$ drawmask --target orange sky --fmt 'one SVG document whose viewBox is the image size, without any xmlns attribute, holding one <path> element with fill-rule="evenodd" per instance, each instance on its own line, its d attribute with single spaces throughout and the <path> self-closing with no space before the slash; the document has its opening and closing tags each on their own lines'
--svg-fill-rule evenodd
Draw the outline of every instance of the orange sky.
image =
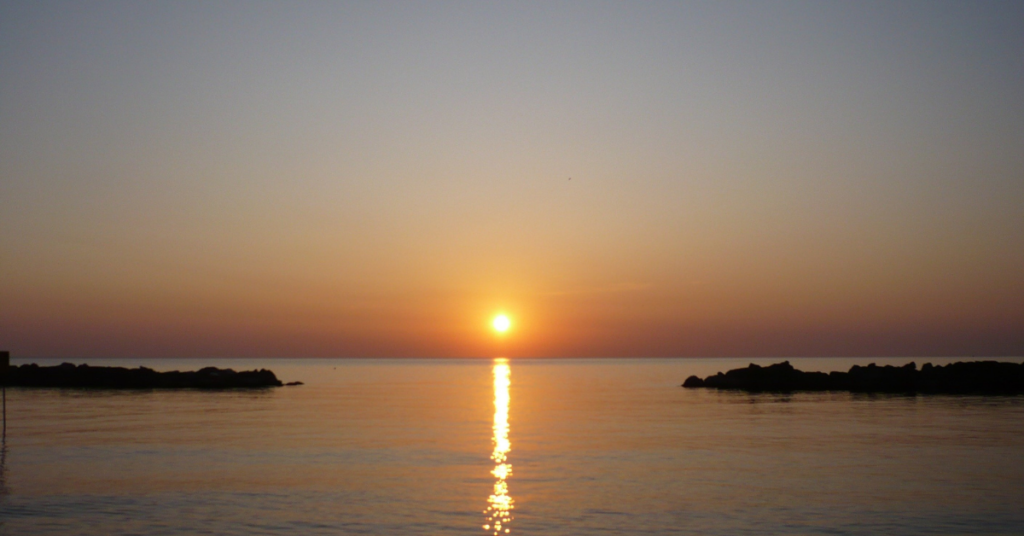
<svg viewBox="0 0 1024 536">
<path fill-rule="evenodd" d="M 0 346 L 19 356 L 543 356 L 1024 355 L 1024 84 L 1024 15 L 1015 4 L 934 5 L 928 2 L 896 7 L 725 4 L 642 6 L 546 3 L 466 8 L 463 4 L 254 6 L 3 5 L 0 14 Z M 514 317 L 514 331 L 499 341 L 488 326 L 499 309 Z"/>
</svg>

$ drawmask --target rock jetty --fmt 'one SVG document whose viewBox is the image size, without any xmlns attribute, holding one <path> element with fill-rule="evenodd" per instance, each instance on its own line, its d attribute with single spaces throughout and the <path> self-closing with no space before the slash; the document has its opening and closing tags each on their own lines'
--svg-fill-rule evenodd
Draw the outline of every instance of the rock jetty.
<svg viewBox="0 0 1024 536">
<path fill-rule="evenodd" d="M 91 366 L 86 364 L 78 365 L 64 363 L 58 366 L 42 366 L 31 364 L 10 367 L 1 382 L 7 386 L 73 388 L 125 389 L 215 389 L 276 387 L 284 385 L 271 370 L 238 371 L 208 367 L 195 371 L 178 372 L 180 371 L 158 372 L 146 367 L 135 368 Z"/>
<path fill-rule="evenodd" d="M 681 386 L 688 388 L 711 388 L 754 392 L 837 391 L 893 393 L 982 394 L 1024 394 L 1024 363 L 988 361 L 958 362 L 942 366 L 925 365 L 919 370 L 913 362 L 903 366 L 854 365 L 848 372 L 804 372 L 794 368 L 789 361 L 764 367 L 752 364 L 745 368 L 736 369 L 703 378 L 691 375 Z"/>
</svg>

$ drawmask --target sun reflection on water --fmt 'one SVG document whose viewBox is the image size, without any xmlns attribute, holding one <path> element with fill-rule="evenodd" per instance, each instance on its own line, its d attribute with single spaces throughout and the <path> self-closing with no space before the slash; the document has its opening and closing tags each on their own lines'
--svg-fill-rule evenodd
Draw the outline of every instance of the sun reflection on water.
<svg viewBox="0 0 1024 536">
<path fill-rule="evenodd" d="M 494 383 L 494 404 L 493 439 L 494 449 L 490 458 L 496 463 L 492 473 L 495 478 L 493 493 L 488 499 L 488 507 L 484 512 L 486 519 L 483 529 L 491 531 L 496 535 L 510 533 L 511 511 L 514 507 L 513 500 L 508 492 L 507 478 L 512 475 L 512 466 L 507 461 L 507 456 L 511 448 L 509 437 L 509 425 L 508 416 L 510 401 L 509 389 L 510 385 L 510 369 L 507 359 L 499 358 L 494 361 L 493 369 Z"/>
</svg>

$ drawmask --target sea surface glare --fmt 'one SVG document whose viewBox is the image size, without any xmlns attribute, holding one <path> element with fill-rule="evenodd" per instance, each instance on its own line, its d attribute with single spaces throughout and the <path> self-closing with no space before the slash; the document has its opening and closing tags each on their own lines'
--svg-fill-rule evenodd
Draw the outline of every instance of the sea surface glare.
<svg viewBox="0 0 1024 536">
<path fill-rule="evenodd" d="M 231 360 L 89 360 L 89 364 L 191 370 L 210 365 L 237 369 L 270 368 L 284 381 L 303 380 L 303 386 L 251 391 L 106 391 L 7 388 L 7 430 L 0 452 L 0 535 L 173 535 L 504 534 L 517 535 L 662 534 L 722 535 L 807 534 L 1024 534 L 1024 397 L 858 395 L 846 393 L 751 394 L 680 388 L 685 378 L 779 359 L 397 360 Z M 910 359 L 792 359 L 803 370 L 847 370 L 851 364 L 904 364 Z"/>
</svg>

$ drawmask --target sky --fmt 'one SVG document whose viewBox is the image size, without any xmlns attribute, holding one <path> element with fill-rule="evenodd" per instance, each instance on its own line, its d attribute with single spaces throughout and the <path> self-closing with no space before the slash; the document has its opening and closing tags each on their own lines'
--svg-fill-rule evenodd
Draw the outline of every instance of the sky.
<svg viewBox="0 0 1024 536">
<path fill-rule="evenodd" d="M 59 357 L 926 356 L 1024 356 L 1024 2 L 861 2 L 0 2 L 0 346 L 16 357 Z M 499 338 L 489 326 L 497 312 L 509 314 L 513 329 Z"/>
</svg>

